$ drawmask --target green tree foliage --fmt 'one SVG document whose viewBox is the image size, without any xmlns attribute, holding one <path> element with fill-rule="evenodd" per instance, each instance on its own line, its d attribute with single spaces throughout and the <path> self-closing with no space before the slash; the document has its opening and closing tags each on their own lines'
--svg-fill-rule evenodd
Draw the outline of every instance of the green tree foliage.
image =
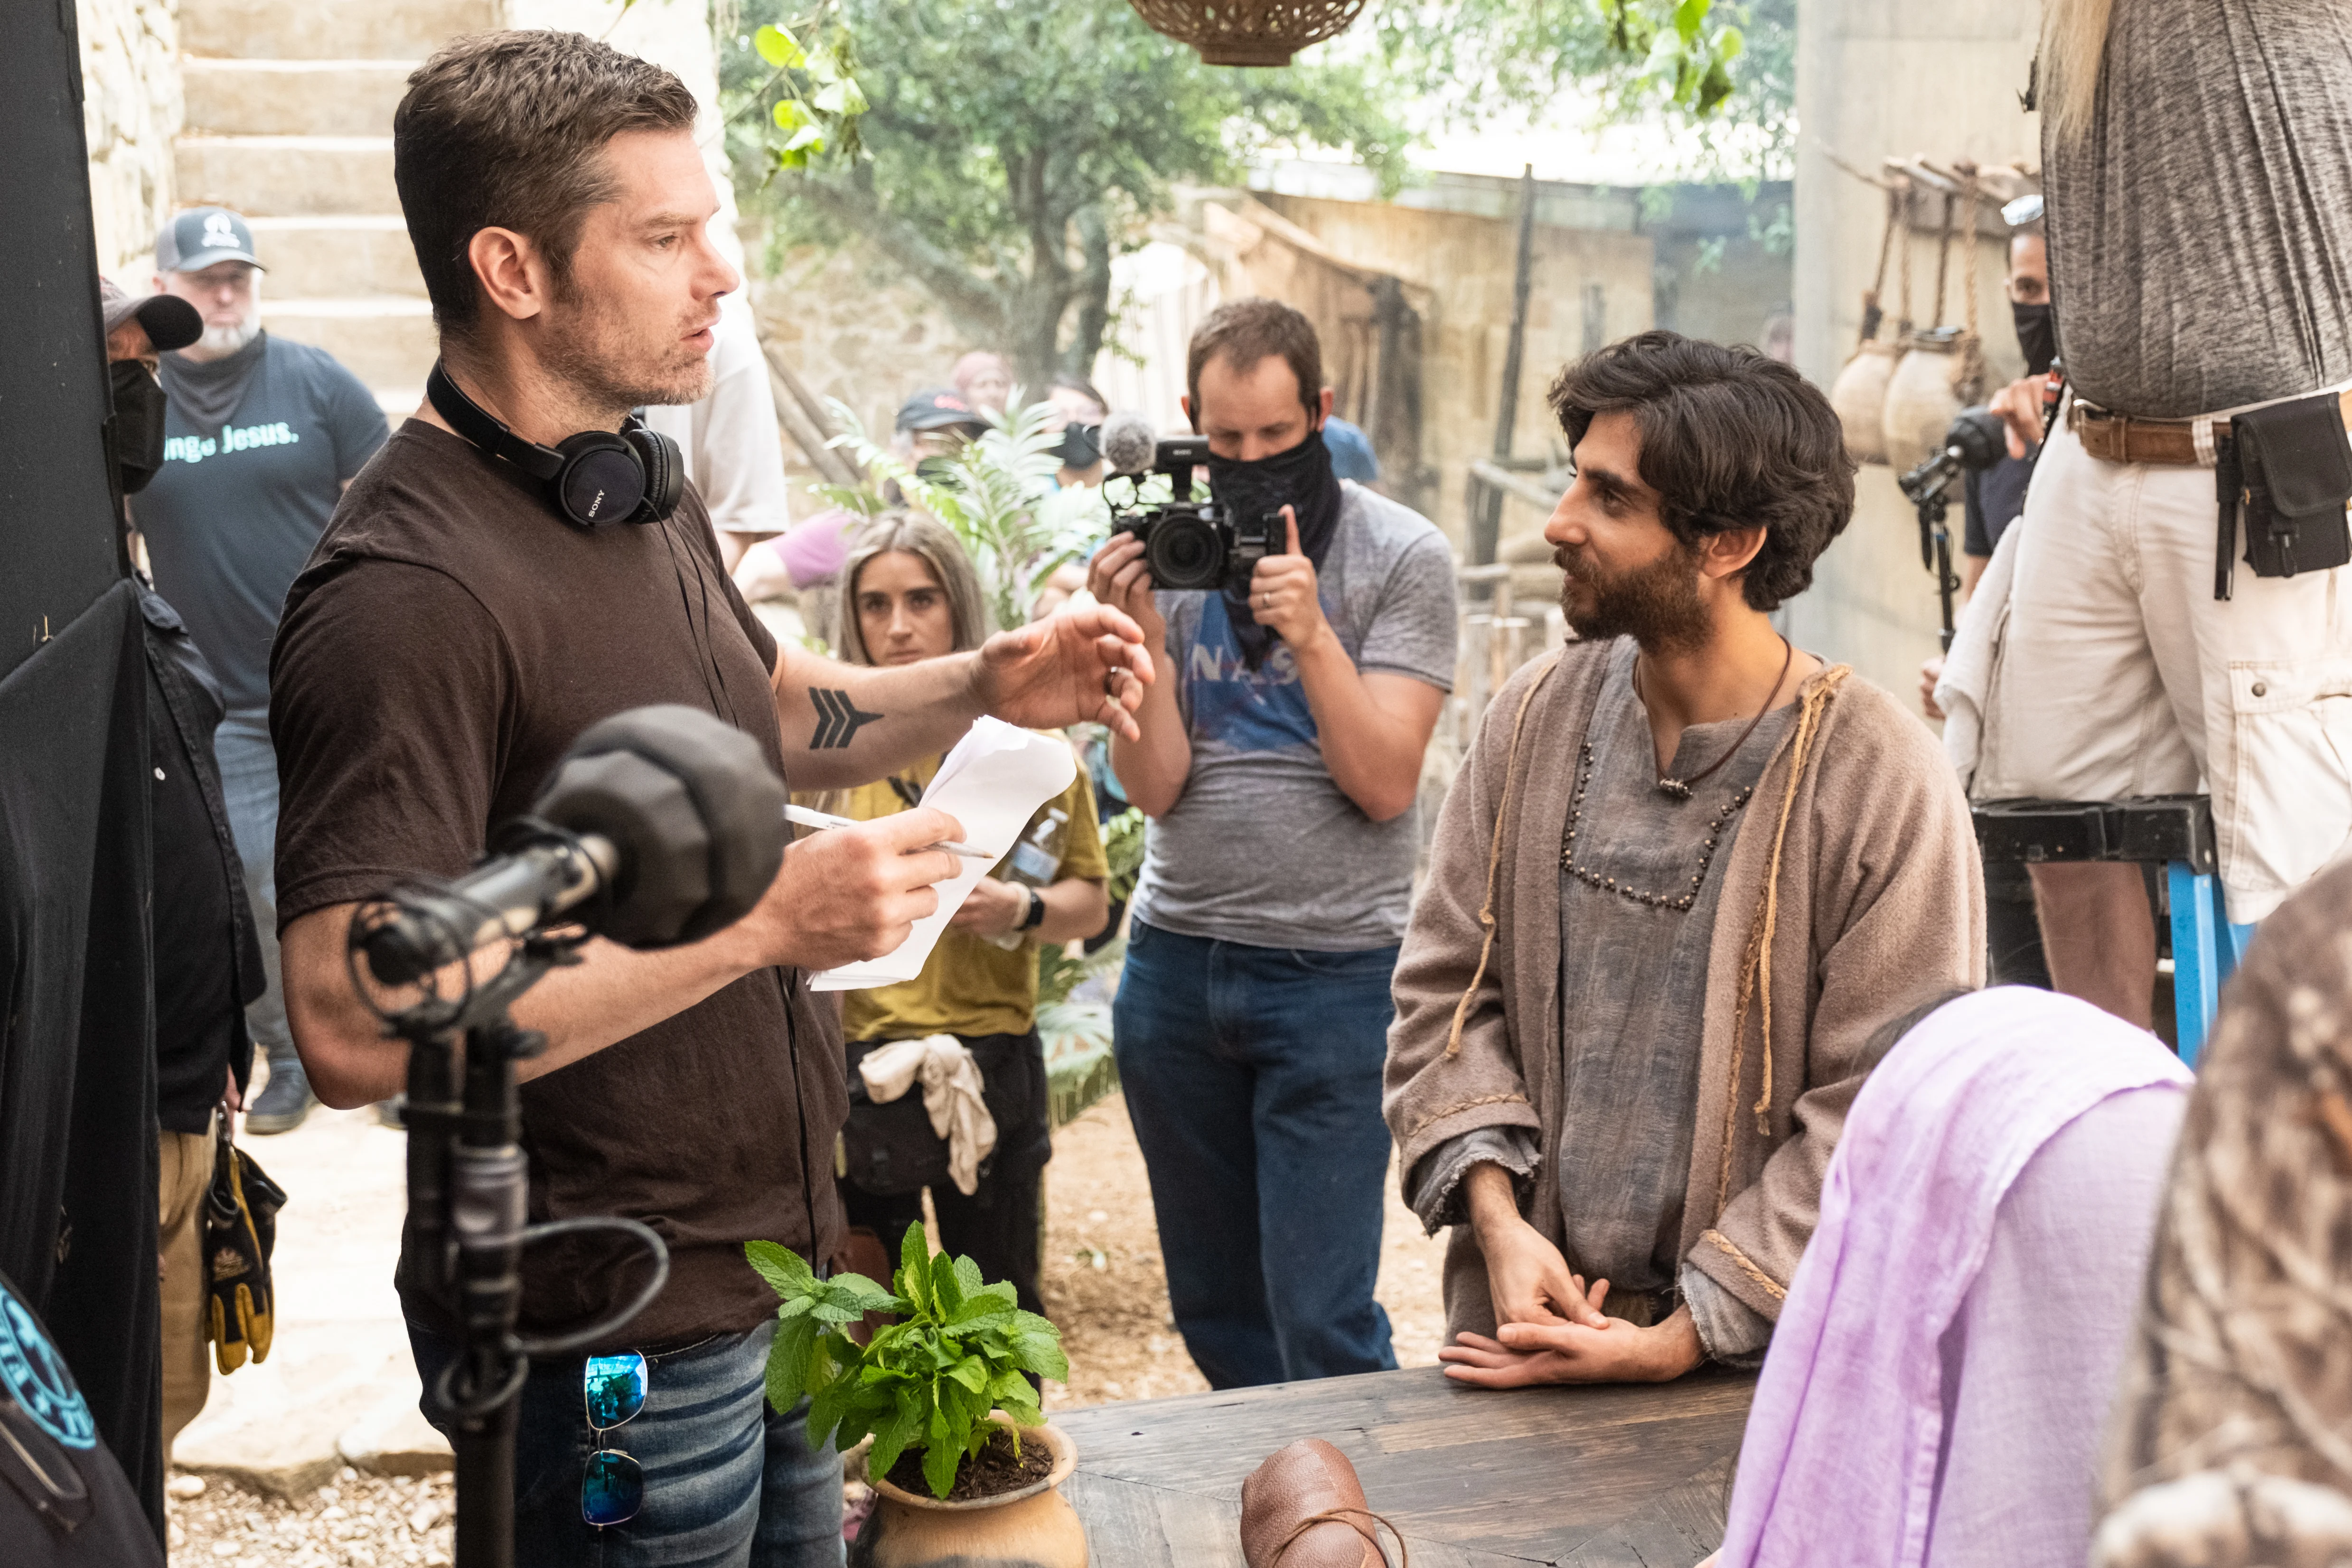
<svg viewBox="0 0 2352 1568">
<path fill-rule="evenodd" d="M 864 237 L 926 289 L 970 342 L 1002 347 L 1026 384 L 1043 387 L 1055 371 L 1090 369 L 1114 312 L 1111 259 L 1137 237 L 1138 221 L 1165 212 L 1171 182 L 1230 180 L 1267 145 L 1301 142 L 1349 152 L 1394 184 L 1402 177 L 1404 134 L 1370 65 L 1300 65 L 1279 71 L 1205 68 L 1191 49 L 1152 32 L 1119 0 L 839 0 L 822 23 L 795 28 L 796 40 L 822 35 L 830 65 L 851 58 L 834 32 L 855 39 L 855 89 L 866 107 L 853 123 L 864 156 L 809 157 L 830 122 L 814 95 L 830 85 L 792 71 L 785 86 L 753 41 L 761 24 L 794 23 L 791 0 L 746 0 L 737 37 L 722 51 L 722 76 L 744 205 L 769 213 L 785 240 Z"/>
<path fill-rule="evenodd" d="M 1412 93 L 1451 122 L 1470 123 L 1512 111 L 1541 110 L 1571 83 L 1598 97 L 1602 121 L 1630 121 L 1659 115 L 1689 137 L 1701 163 L 1727 174 L 1751 175 L 1785 160 L 1794 144 L 1795 0 L 1374 0 L 1363 23 L 1394 91 Z"/>
<path fill-rule="evenodd" d="M 922 1451 L 925 1479 L 938 1497 L 947 1498 L 963 1458 L 978 1454 L 996 1430 L 988 1413 L 1000 1408 L 1024 1427 L 1044 1424 L 1035 1390 L 1024 1373 L 1066 1381 L 1069 1368 L 1053 1323 L 1017 1308 L 1011 1283 L 985 1284 L 973 1259 L 929 1254 L 922 1226 L 909 1225 L 891 1289 L 850 1272 L 820 1281 L 804 1259 L 772 1241 L 746 1243 L 747 1260 L 781 1297 L 778 1329 L 766 1370 L 766 1395 L 780 1413 L 808 1395 L 807 1439 L 812 1449 L 848 1448 L 873 1433 L 869 1473 L 885 1476 L 906 1450 Z M 870 1311 L 897 1316 L 860 1348 L 845 1331 Z"/>
<path fill-rule="evenodd" d="M 866 240 L 929 293 L 968 341 L 1002 348 L 1027 385 L 1092 366 L 1116 310 L 1110 263 L 1167 205 L 1171 183 L 1230 181 L 1267 148 L 1293 144 L 1345 152 L 1372 168 L 1389 192 L 1405 176 L 1403 109 L 1411 100 L 1457 125 L 1543 109 L 1572 84 L 1598 96 L 1603 121 L 1664 115 L 1719 174 L 1754 176 L 1793 146 L 1795 0 L 1376 0 L 1354 33 L 1280 70 L 1211 68 L 1112 0 L 743 0 L 734 37 L 721 41 L 721 83 L 743 207 L 768 216 L 779 242 Z"/>
</svg>

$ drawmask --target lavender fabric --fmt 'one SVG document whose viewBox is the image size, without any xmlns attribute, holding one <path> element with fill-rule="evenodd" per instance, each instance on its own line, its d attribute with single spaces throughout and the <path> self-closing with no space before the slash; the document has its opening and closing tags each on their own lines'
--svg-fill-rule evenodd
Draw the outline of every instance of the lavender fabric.
<svg viewBox="0 0 2352 1568">
<path fill-rule="evenodd" d="M 1818 1226 L 1791 1282 L 1750 1412 L 1720 1561 L 1723 1568 L 1784 1568 L 1833 1562 L 1899 1568 L 1932 1563 L 2081 1564 L 2086 1558 L 2098 1446 L 2140 1289 L 2158 1202 L 2190 1075 L 2154 1037 L 2072 997 L 2007 986 L 1949 1003 L 1907 1034 L 1863 1085 L 1826 1175 Z"/>
</svg>

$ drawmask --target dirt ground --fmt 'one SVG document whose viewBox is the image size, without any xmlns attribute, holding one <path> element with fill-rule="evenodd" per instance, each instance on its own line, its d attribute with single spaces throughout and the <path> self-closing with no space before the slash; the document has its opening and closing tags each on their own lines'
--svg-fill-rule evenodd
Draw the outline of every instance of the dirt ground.
<svg viewBox="0 0 2352 1568">
<path fill-rule="evenodd" d="M 1073 1373 L 1068 1384 L 1048 1384 L 1046 1405 L 1055 1409 L 1205 1391 L 1206 1386 L 1172 1325 L 1145 1171 L 1122 1098 L 1115 1094 L 1056 1133 L 1046 1188 L 1047 1226 L 1041 1282 L 1049 1315 L 1062 1327 Z M 409 1479 L 367 1477 L 347 1469 L 312 1497 L 290 1505 L 223 1482 L 174 1474 L 166 1498 L 173 1562 L 220 1563 L 225 1568 L 435 1568 L 450 1561 L 454 1491 L 447 1475 Z M 1401 1365 L 1433 1364 L 1444 1329 L 1440 1281 L 1444 1244 L 1425 1237 L 1400 1200 L 1391 1171 L 1378 1293 L 1391 1318 Z"/>
<path fill-rule="evenodd" d="M 1113 1095 L 1057 1132 L 1046 1179 L 1047 1228 L 1040 1284 L 1049 1315 L 1061 1327 L 1073 1373 L 1067 1385 L 1048 1388 L 1048 1408 L 1064 1408 L 1205 1391 L 1208 1385 L 1192 1363 L 1170 1317 L 1165 1279 L 1144 1167 L 1122 1098 Z M 1398 1360 L 1404 1366 L 1433 1364 L 1443 1335 L 1442 1241 L 1429 1238 L 1402 1203 L 1393 1170 L 1387 1182 L 1387 1211 L 1377 1296 L 1390 1314 Z"/>
</svg>

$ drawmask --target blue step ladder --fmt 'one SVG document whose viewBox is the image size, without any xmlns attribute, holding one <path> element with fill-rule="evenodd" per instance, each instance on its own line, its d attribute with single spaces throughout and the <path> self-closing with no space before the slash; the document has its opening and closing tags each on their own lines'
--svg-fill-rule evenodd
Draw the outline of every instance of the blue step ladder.
<svg viewBox="0 0 2352 1568">
<path fill-rule="evenodd" d="M 2034 865 L 2105 861 L 2164 864 L 2171 936 L 2176 1028 L 2179 1056 L 2193 1068 L 2211 1026 L 2222 983 L 2237 966 L 2255 927 L 2229 922 L 2217 874 L 2216 843 L 2209 796 L 2175 794 L 2099 802 L 2076 802 L 2016 798 L 1977 803 L 1972 811 L 1984 860 Z"/>
</svg>

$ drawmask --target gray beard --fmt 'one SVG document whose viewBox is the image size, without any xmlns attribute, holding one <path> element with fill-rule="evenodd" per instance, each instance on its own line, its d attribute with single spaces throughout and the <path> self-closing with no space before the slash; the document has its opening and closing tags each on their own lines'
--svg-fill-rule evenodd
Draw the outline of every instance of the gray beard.
<svg viewBox="0 0 2352 1568">
<path fill-rule="evenodd" d="M 236 326 L 206 326 L 196 344 L 209 359 L 225 358 L 244 349 L 258 335 L 260 329 L 257 321 L 249 321 Z"/>
</svg>

